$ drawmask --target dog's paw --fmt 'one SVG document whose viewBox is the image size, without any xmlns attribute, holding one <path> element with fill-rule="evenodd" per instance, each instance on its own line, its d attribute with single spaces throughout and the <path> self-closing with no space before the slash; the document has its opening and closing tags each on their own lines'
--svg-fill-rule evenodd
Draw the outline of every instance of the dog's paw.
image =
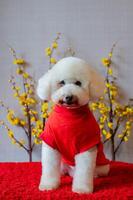
<svg viewBox="0 0 133 200">
<path fill-rule="evenodd" d="M 53 190 L 58 188 L 59 186 L 59 184 L 52 185 L 48 184 L 41 184 L 39 185 L 39 189 L 40 191 L 49 190 Z"/>
<path fill-rule="evenodd" d="M 73 187 L 72 190 L 74 193 L 84 194 L 88 194 L 93 193 L 93 188 L 91 187 L 84 187 L 80 186 L 82 187 Z"/>
<path fill-rule="evenodd" d="M 72 187 L 72 191 L 76 193 L 85 193 L 86 194 L 93 193 L 93 183 L 89 183 L 89 184 L 79 180 L 78 181 L 74 181 Z"/>
<path fill-rule="evenodd" d="M 54 179 L 44 180 L 46 179 L 42 180 L 41 181 L 39 185 L 39 189 L 40 191 L 49 190 L 53 190 L 58 188 L 60 184 L 60 182 Z"/>
</svg>

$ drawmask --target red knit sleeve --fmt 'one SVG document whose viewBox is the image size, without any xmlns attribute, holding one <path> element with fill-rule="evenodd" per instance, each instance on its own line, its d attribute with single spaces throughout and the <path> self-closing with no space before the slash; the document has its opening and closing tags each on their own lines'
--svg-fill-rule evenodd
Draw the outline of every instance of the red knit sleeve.
<svg viewBox="0 0 133 200">
<path fill-rule="evenodd" d="M 41 139 L 47 144 L 52 147 L 52 148 L 57 149 L 56 143 L 54 138 L 54 134 L 52 128 L 51 129 L 50 124 L 48 120 L 45 125 L 44 131 L 43 131 L 39 137 Z"/>
</svg>

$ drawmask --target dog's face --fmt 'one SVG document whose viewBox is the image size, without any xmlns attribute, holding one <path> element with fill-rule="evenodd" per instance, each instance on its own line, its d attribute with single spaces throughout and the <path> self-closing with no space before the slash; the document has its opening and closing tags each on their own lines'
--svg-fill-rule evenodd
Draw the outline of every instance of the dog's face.
<svg viewBox="0 0 133 200">
<path fill-rule="evenodd" d="M 69 57 L 61 60 L 50 70 L 39 80 L 39 83 L 37 88 L 37 92 L 40 98 L 47 101 L 51 99 L 54 103 L 63 105 L 64 106 L 71 108 L 73 108 L 81 106 L 87 104 L 90 99 L 101 96 L 103 94 L 104 86 L 104 80 L 98 72 L 97 72 L 92 68 L 84 61 L 78 58 L 73 57 Z"/>
<path fill-rule="evenodd" d="M 69 79 L 70 78 L 59 80 L 58 79 L 57 86 L 57 87 L 55 91 L 54 90 L 51 98 L 56 104 L 60 104 L 65 106 L 68 107 L 73 108 L 71 107 L 76 107 L 87 104 L 89 99 L 89 89 L 84 87 L 84 81 L 80 79 L 81 78 L 75 79 L 74 77 Z"/>
</svg>

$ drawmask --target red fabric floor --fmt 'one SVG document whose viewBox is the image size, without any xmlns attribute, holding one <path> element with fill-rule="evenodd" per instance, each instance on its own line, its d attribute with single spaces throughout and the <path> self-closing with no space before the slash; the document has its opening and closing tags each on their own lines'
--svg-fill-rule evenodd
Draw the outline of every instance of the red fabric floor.
<svg viewBox="0 0 133 200">
<path fill-rule="evenodd" d="M 114 163 L 115 162 L 111 163 L 111 169 L 110 173 L 108 177 L 100 178 L 96 178 L 94 182 L 95 187 L 94 193 L 89 195 L 82 195 L 76 194 L 71 192 L 71 186 L 72 180 L 69 176 L 62 177 L 62 183 L 59 189 L 49 192 L 42 192 L 38 190 L 38 188 L 41 172 L 41 164 L 37 162 L 31 163 L 0 163 L 0 200 L 59 200 L 93 200 L 91 199 L 98 200 L 133 200 L 133 164 L 122 163 L 118 162 Z"/>
</svg>

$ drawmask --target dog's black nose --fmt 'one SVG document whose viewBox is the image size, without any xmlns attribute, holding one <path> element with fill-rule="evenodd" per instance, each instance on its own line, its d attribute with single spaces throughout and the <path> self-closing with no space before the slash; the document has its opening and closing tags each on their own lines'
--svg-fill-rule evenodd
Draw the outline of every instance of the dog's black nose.
<svg viewBox="0 0 133 200">
<path fill-rule="evenodd" d="M 68 95 L 70 96 L 66 96 L 65 99 L 66 103 L 70 104 L 71 103 L 73 99 L 73 95 Z"/>
</svg>

